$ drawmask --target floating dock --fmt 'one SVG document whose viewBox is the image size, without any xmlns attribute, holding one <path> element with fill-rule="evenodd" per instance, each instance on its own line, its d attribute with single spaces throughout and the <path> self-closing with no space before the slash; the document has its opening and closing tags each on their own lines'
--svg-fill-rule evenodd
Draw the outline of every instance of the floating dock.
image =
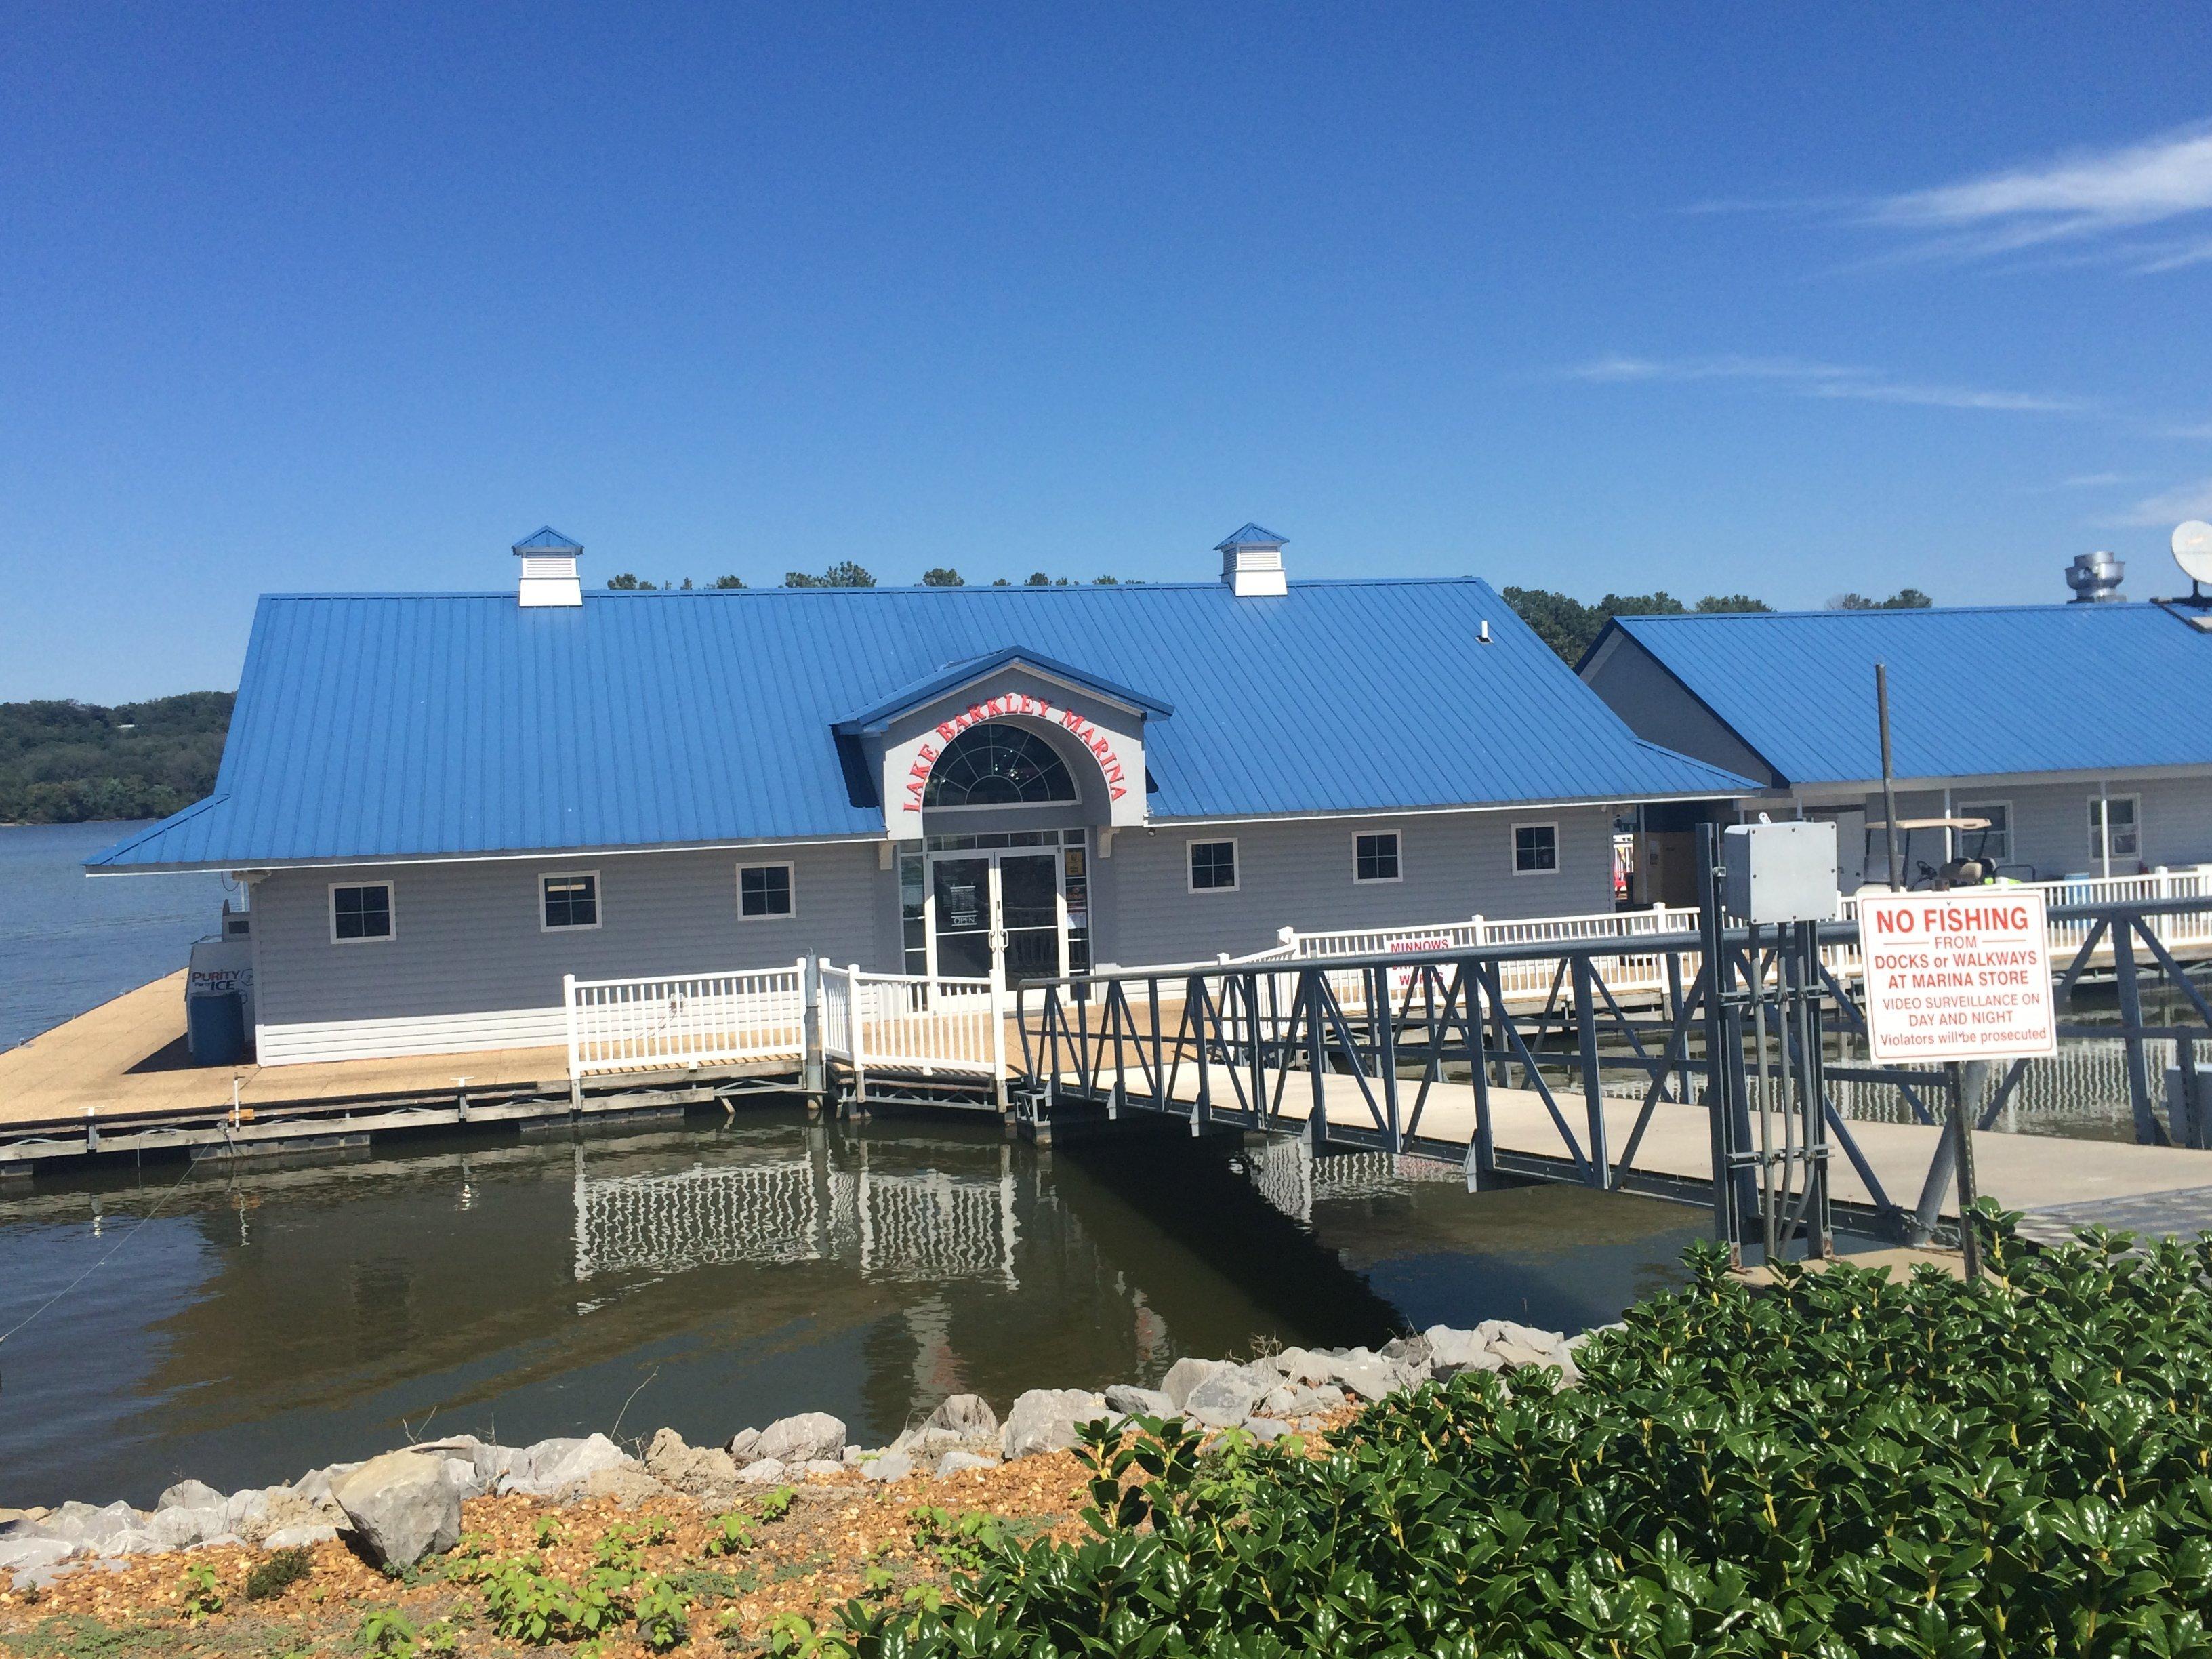
<svg viewBox="0 0 2212 1659">
<path fill-rule="evenodd" d="M 182 972 L 135 989 L 0 1054 L 0 1171 L 24 1171 L 40 1161 L 98 1154 L 185 1151 L 198 1156 L 234 1155 L 363 1143 L 373 1134 L 470 1126 L 615 1116 L 699 1105 L 744 1092 L 798 1093 L 805 1085 L 799 1063 L 781 1060 L 600 1073 L 572 1094 L 566 1050 L 559 1046 L 286 1065 L 194 1066 L 185 1047 Z"/>
</svg>

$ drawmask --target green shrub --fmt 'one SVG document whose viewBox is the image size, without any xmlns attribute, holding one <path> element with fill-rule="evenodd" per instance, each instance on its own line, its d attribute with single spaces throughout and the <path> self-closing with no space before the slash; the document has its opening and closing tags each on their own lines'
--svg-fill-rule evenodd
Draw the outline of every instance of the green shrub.
<svg viewBox="0 0 2212 1659">
<path fill-rule="evenodd" d="M 356 1635 L 357 1644 L 364 1652 L 374 1656 L 394 1656 L 412 1651 L 417 1639 L 417 1630 L 404 1612 L 396 1607 L 373 1609 L 365 1615 Z"/>
<path fill-rule="evenodd" d="M 1127 1447 L 1091 1432 L 1094 1537 L 1076 1546 L 1002 1544 L 940 1608 L 848 1605 L 836 1644 L 869 1659 L 1030 1654 L 1484 1656 L 1806 1656 L 2212 1655 L 2212 1241 L 2127 1255 L 2125 1241 L 2099 1234 L 2065 1251 L 2022 1256 L 2001 1224 L 1986 1228 L 2000 1284 L 1969 1287 L 1925 1267 L 1905 1283 L 1848 1267 L 1784 1273 L 1771 1295 L 1729 1279 L 1712 1246 L 1692 1251 L 1692 1285 L 1643 1304 L 1582 1352 L 1583 1386 L 1555 1394 L 1553 1372 L 1470 1373 L 1369 1407 L 1323 1460 L 1256 1446 L 1200 1459 L 1182 1424 L 1156 1425 Z"/>
<path fill-rule="evenodd" d="M 274 1551 L 251 1569 L 244 1584 L 245 1595 L 249 1601 L 266 1600 L 281 1595 L 285 1589 L 312 1576 L 312 1553 L 305 1547 L 290 1547 Z"/>
<path fill-rule="evenodd" d="M 226 1604 L 215 1569 L 206 1563 L 196 1563 L 185 1567 L 180 1587 L 180 1606 L 187 1620 L 194 1622 L 221 1612 Z"/>
</svg>

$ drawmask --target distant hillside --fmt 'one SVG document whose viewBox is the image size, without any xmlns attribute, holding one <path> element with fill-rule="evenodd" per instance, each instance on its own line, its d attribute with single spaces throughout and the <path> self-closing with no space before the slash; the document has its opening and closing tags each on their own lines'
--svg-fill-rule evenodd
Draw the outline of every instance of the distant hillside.
<svg viewBox="0 0 2212 1659">
<path fill-rule="evenodd" d="M 204 797 L 212 789 L 234 700 L 234 692 L 192 692 L 112 708 L 71 702 L 47 701 L 0 704 L 0 823 L 57 823 L 166 816 Z"/>
</svg>

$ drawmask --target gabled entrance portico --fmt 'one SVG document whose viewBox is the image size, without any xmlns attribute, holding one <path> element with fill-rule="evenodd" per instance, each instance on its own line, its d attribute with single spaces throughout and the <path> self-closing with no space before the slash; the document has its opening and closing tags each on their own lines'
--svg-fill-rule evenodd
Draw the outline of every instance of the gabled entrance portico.
<svg viewBox="0 0 2212 1659">
<path fill-rule="evenodd" d="M 1149 782 L 1145 763 L 1146 723 L 1171 714 L 1169 705 L 1061 662 L 1012 647 L 953 666 L 836 727 L 841 742 L 860 744 L 869 773 L 878 780 L 886 833 L 895 843 L 904 972 L 933 978 L 999 977 L 1006 984 L 1086 971 L 1093 960 L 1091 885 L 1101 832 L 1145 823 Z"/>
</svg>

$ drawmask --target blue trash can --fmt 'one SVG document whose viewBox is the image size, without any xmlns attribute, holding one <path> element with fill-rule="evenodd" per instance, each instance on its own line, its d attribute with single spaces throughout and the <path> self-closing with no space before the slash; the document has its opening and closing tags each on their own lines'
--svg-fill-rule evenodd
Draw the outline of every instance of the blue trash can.
<svg viewBox="0 0 2212 1659">
<path fill-rule="evenodd" d="M 193 996 L 187 1000 L 187 1038 L 193 1062 L 200 1066 L 223 1066 L 236 1064 L 244 1056 L 245 1039 L 242 997 L 237 991 Z"/>
</svg>

